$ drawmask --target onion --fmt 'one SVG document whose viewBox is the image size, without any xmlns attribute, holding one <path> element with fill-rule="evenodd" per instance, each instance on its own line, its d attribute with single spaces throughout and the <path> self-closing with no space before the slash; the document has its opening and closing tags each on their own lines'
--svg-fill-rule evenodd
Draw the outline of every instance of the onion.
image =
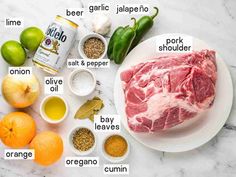
<svg viewBox="0 0 236 177">
<path fill-rule="evenodd" d="M 6 75 L 2 83 L 2 93 L 6 101 L 12 106 L 16 108 L 23 108 L 27 107 L 31 105 L 35 102 L 39 95 L 40 86 L 38 81 L 34 74 L 30 74 L 32 75 Z"/>
</svg>

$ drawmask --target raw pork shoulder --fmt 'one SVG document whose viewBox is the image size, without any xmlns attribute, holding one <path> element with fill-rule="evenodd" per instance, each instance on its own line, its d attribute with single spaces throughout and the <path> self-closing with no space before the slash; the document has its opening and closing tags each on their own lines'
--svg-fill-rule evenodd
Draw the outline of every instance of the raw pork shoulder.
<svg viewBox="0 0 236 177">
<path fill-rule="evenodd" d="M 168 129 L 196 116 L 210 107 L 214 100 L 215 94 L 216 72 L 215 52 L 210 50 L 204 50 L 188 54 L 173 56 L 167 56 L 150 59 L 148 62 L 138 64 L 130 69 L 123 71 L 120 76 L 123 82 L 123 86 L 125 97 L 127 119 L 130 129 L 136 132 L 151 132 Z"/>
</svg>

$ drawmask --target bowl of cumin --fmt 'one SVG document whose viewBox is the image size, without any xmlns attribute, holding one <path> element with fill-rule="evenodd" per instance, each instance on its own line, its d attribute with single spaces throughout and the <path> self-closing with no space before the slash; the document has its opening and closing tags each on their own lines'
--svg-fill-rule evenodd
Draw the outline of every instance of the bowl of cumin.
<svg viewBox="0 0 236 177">
<path fill-rule="evenodd" d="M 94 150 L 96 146 L 96 137 L 94 133 L 90 128 L 81 126 L 79 127 L 75 127 L 74 130 L 73 128 L 69 134 L 69 144 L 72 151 L 73 152 L 77 155 L 87 155 L 91 154 Z"/>
<path fill-rule="evenodd" d="M 123 161 L 128 157 L 130 149 L 129 144 L 127 140 L 123 135 L 117 134 L 111 134 L 104 139 L 103 144 L 102 153 L 105 159 L 113 163 L 118 163 Z"/>
</svg>

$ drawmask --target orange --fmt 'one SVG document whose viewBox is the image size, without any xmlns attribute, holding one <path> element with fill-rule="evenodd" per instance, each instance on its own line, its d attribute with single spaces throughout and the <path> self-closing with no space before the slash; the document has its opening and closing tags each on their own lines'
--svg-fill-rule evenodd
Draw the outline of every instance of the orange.
<svg viewBox="0 0 236 177">
<path fill-rule="evenodd" d="M 50 165 L 54 163 L 61 158 L 63 151 L 63 142 L 61 138 L 58 134 L 55 133 L 50 131 L 45 131 L 35 136 L 35 137 L 30 144 L 30 148 L 35 150 L 35 162 L 41 165 L 46 166 Z"/>
<path fill-rule="evenodd" d="M 36 127 L 34 119 L 29 115 L 23 112 L 13 112 L 4 116 L 2 120 L 0 122 L 0 137 L 2 141 L 5 145 L 10 147 L 13 148 L 20 148 L 25 146 L 31 142 L 36 133 Z"/>
</svg>

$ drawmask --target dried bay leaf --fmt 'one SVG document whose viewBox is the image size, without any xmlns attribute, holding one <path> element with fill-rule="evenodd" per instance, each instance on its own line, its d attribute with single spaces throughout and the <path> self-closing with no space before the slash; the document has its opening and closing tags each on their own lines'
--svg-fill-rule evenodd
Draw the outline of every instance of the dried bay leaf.
<svg viewBox="0 0 236 177">
<path fill-rule="evenodd" d="M 93 114 L 94 110 L 96 110 L 100 108 L 101 106 L 101 102 L 97 100 L 89 100 L 79 108 L 75 115 L 75 118 L 79 118 L 81 119 L 88 118 L 89 115 Z"/>
<path fill-rule="evenodd" d="M 94 121 L 94 116 L 97 115 L 100 110 L 94 110 L 94 113 L 93 114 L 89 116 L 89 118 L 93 123 Z M 101 108 L 102 109 L 104 106 L 101 107 Z"/>
<path fill-rule="evenodd" d="M 75 118 L 80 119 L 84 119 L 89 118 L 92 122 L 94 119 L 94 115 L 98 113 L 103 107 L 104 105 L 102 100 L 98 97 L 95 97 L 91 100 L 89 100 L 82 105 L 77 111 L 74 117 Z"/>
<path fill-rule="evenodd" d="M 95 100 L 102 100 L 98 97 L 96 96 L 92 99 Z"/>
<path fill-rule="evenodd" d="M 89 118 L 93 123 L 94 121 L 94 114 L 93 114 L 89 116 Z"/>
</svg>

